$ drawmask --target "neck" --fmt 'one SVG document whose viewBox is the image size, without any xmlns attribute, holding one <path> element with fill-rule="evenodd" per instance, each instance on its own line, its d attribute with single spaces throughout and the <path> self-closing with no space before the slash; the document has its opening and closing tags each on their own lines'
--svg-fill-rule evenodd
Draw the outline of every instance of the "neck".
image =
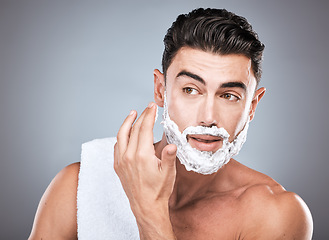
<svg viewBox="0 0 329 240">
<path fill-rule="evenodd" d="M 201 174 L 191 171 L 187 171 L 184 165 L 181 164 L 178 158 L 176 160 L 176 179 L 173 191 L 169 201 L 169 206 L 172 208 L 180 208 L 187 205 L 192 203 L 202 197 L 206 196 L 208 193 L 215 192 L 218 187 L 218 184 L 213 184 L 219 176 L 222 169 L 215 173 L 209 175 L 205 175 Z M 163 135 L 162 140 L 155 145 L 155 149 L 156 155 L 159 159 L 161 157 L 161 153 L 163 149 L 168 143 L 167 143 L 165 135 Z M 213 188 L 216 187 L 216 189 Z"/>
<path fill-rule="evenodd" d="M 176 179 L 172 195 L 171 196 L 169 204 L 170 205 L 176 208 L 179 208 L 194 202 L 202 197 L 207 196 L 207 194 L 213 191 L 213 183 L 217 177 L 217 173 L 209 175 L 204 175 L 191 171 L 187 171 L 184 165 L 183 166 L 180 162 L 178 158 L 176 161 Z"/>
</svg>

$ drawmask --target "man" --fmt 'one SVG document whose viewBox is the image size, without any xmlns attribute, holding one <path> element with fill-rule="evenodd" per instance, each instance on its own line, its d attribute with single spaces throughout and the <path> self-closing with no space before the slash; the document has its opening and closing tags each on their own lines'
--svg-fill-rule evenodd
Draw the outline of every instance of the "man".
<svg viewBox="0 0 329 240">
<path fill-rule="evenodd" d="M 154 70 L 154 91 L 155 103 L 150 103 L 138 119 L 136 111 L 131 111 L 118 132 L 116 140 L 110 139 L 97 140 L 83 145 L 82 161 L 67 167 L 60 172 L 51 183 L 41 200 L 36 216 L 30 239 L 77 239 L 77 234 L 82 239 L 202 239 L 311 239 L 313 229 L 311 214 L 302 199 L 294 193 L 288 192 L 270 177 L 250 169 L 234 160 L 232 156 L 238 153 L 246 138 L 249 122 L 253 119 L 257 105 L 265 93 L 265 88 L 258 88 L 258 83 L 261 77 L 261 60 L 264 47 L 251 27 L 245 19 L 225 10 L 209 9 L 197 9 L 185 15 L 180 15 L 168 31 L 164 39 L 165 47 L 163 58 L 163 74 L 158 70 Z M 164 132 L 162 140 L 153 145 L 153 128 L 156 116 L 156 105 L 164 108 Z"/>
</svg>

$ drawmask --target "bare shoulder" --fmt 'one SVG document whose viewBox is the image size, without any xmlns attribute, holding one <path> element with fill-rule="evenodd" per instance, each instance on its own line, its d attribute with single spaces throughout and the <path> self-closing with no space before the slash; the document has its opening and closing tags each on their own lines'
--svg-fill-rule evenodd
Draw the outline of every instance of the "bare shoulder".
<svg viewBox="0 0 329 240">
<path fill-rule="evenodd" d="M 306 240 L 311 239 L 313 230 L 313 223 L 311 214 L 305 202 L 295 193 L 286 191 L 281 185 L 266 175 L 259 173 L 256 183 L 249 185 L 240 197 L 240 200 L 243 205 L 244 213 L 246 221 L 244 223 L 244 239 L 295 239 Z"/>
<path fill-rule="evenodd" d="M 76 218 L 77 210 L 76 202 L 78 182 L 78 178 L 80 166 L 79 162 L 67 166 L 58 173 L 49 185 L 41 199 L 37 210 L 31 234 L 29 238 L 30 240 L 35 239 L 77 239 L 77 222 Z"/>
</svg>

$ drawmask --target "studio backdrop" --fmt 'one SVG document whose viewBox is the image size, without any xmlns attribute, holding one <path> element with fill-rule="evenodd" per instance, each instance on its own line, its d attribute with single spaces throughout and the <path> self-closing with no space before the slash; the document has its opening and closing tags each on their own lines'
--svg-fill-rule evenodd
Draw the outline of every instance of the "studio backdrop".
<svg viewBox="0 0 329 240">
<path fill-rule="evenodd" d="M 153 0 L 145 1 L 106 1 L 75 1 L 1 0 L 0 5 L 0 210 L 0 239 L 26 239 L 31 231 L 33 220 L 40 198 L 53 177 L 66 165 L 80 160 L 81 143 L 97 138 L 115 136 L 122 122 L 131 109 L 135 109 L 140 113 L 153 98 L 153 69 L 160 68 L 163 49 L 163 38 L 167 30 L 178 15 L 199 7 L 225 8 L 248 19 L 265 45 L 263 76 L 260 85 L 268 89 L 258 107 L 255 118 L 251 123 L 247 141 L 237 158 L 242 163 L 272 177 L 287 189 L 300 195 L 308 205 L 314 218 L 314 240 L 329 239 L 328 140 L 329 104 L 329 71 L 328 58 L 329 54 L 328 1 L 268 1 L 254 0 L 238 1 L 206 0 L 166 1 Z M 160 139 L 162 130 L 161 112 L 155 128 L 155 138 Z"/>
</svg>

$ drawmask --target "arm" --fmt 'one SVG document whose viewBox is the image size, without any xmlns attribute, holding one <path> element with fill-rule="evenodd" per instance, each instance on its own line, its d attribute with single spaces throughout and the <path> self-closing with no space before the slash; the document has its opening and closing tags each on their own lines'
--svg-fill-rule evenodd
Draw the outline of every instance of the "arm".
<svg viewBox="0 0 329 240">
<path fill-rule="evenodd" d="M 277 209 L 277 211 L 270 213 L 274 216 L 268 222 L 268 229 L 272 231 L 273 236 L 277 235 L 280 237 L 288 239 L 305 240 L 311 240 L 312 236 L 313 228 L 313 223 L 311 214 L 307 206 L 303 200 L 296 194 L 291 192 L 285 192 L 278 196 L 277 203 L 277 207 L 273 210 Z"/>
<path fill-rule="evenodd" d="M 254 235 L 251 231 L 251 237 L 246 239 L 286 239 L 307 240 L 311 240 L 313 231 L 313 223 L 311 214 L 305 202 L 296 194 L 291 192 L 285 192 L 272 197 L 272 199 L 264 201 L 262 208 L 262 213 L 259 212 L 258 221 L 255 219 L 257 227 L 254 230 Z"/>
<path fill-rule="evenodd" d="M 77 239 L 77 222 L 76 218 L 77 210 L 76 201 L 78 181 L 78 176 L 80 165 L 80 163 L 75 163 L 68 166 L 59 172 L 49 185 L 41 199 L 37 210 L 29 240 L 44 239 L 53 239 L 66 240 Z"/>
<path fill-rule="evenodd" d="M 176 157 L 176 145 L 168 145 L 162 150 L 161 159 L 156 157 L 153 142 L 153 129 L 156 112 L 156 105 L 153 103 L 144 111 L 132 127 L 137 115 L 134 110 L 126 119 L 120 129 L 117 136 L 118 141 L 114 150 L 114 167 L 116 172 L 119 177 L 126 194 L 129 200 L 132 211 L 135 215 L 139 230 L 141 239 L 165 239 L 167 240 L 176 239 L 171 224 L 169 214 L 168 201 L 173 189 L 176 173 L 175 163 Z"/>
</svg>

